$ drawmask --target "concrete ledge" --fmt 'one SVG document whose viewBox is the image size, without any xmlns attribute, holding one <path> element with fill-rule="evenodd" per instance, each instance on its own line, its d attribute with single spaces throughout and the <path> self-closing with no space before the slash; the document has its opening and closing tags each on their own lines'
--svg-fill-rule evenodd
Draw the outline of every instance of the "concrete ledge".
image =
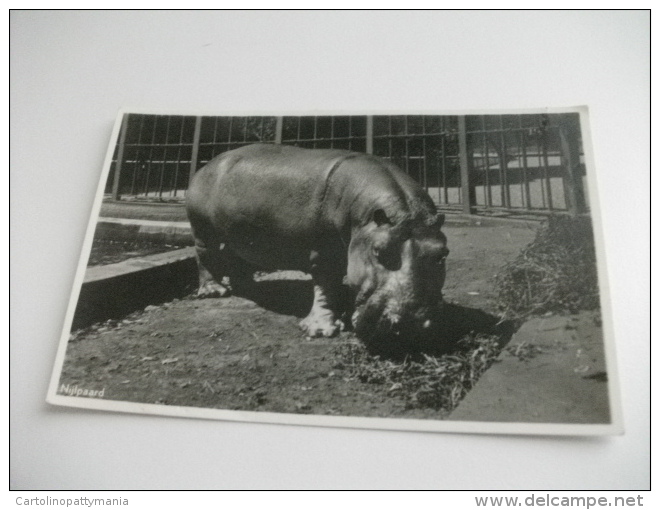
<svg viewBox="0 0 660 510">
<path fill-rule="evenodd" d="M 120 218 L 111 218 L 101 217 L 98 221 L 95 232 L 95 239 L 103 240 L 107 239 L 127 241 L 146 241 L 156 243 L 180 245 L 192 245 L 193 241 L 189 221 L 162 221 Z"/>
<path fill-rule="evenodd" d="M 496 362 L 491 366 L 450 416 L 448 420 L 473 421 L 544 423 L 604 424 L 611 422 L 607 378 L 602 332 L 598 312 L 581 312 L 576 315 L 535 318 L 525 323 L 515 334 Z"/>
<path fill-rule="evenodd" d="M 170 252 L 132 259 L 115 264 L 88 268 L 81 290 L 71 329 L 79 329 L 97 322 L 113 318 L 120 318 L 132 312 L 142 309 L 148 305 L 160 303 L 185 296 L 196 288 L 198 275 L 193 248 L 185 248 Z"/>
<path fill-rule="evenodd" d="M 100 240 L 143 241 L 184 246 L 192 246 L 194 242 L 192 236 L 189 221 L 164 221 L 106 217 L 100 217 L 95 232 L 95 238 Z M 445 225 L 455 227 L 463 227 L 467 226 L 478 227 L 509 226 L 518 226 L 524 228 L 536 228 L 545 218 L 540 216 L 514 217 L 500 217 L 469 215 L 445 212 Z"/>
<path fill-rule="evenodd" d="M 523 228 L 537 228 L 542 221 L 546 219 L 545 217 L 524 216 L 518 217 L 507 217 L 485 216 L 450 213 L 445 213 L 445 225 L 456 227 L 486 227 L 509 226 L 515 226 Z"/>
<path fill-rule="evenodd" d="M 184 203 L 182 201 L 170 202 L 160 202 L 133 200 L 124 199 L 120 201 L 113 201 L 105 198 L 101 206 L 100 216 L 110 218 L 139 218 L 162 221 L 187 221 L 187 216 Z"/>
</svg>

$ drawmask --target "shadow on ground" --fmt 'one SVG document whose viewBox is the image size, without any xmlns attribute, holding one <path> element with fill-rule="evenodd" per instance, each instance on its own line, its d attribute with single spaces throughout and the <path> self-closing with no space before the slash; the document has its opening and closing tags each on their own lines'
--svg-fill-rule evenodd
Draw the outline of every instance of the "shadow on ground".
<svg viewBox="0 0 660 510">
<path fill-rule="evenodd" d="M 431 338 L 427 338 L 406 344 L 399 342 L 393 342 L 382 344 L 368 344 L 369 351 L 387 358 L 396 359 L 419 355 L 423 353 L 437 356 L 460 349 L 459 341 L 467 335 L 491 335 L 499 337 L 498 344 L 502 349 L 508 343 L 519 325 L 512 321 L 502 321 L 497 317 L 481 310 L 453 303 L 444 303 L 439 331 Z M 257 281 L 248 286 L 240 286 L 235 295 L 251 300 L 264 309 L 280 314 L 303 318 L 309 313 L 313 299 L 313 285 L 311 280 L 293 280 L 284 279 L 280 280 Z M 349 332 L 351 330 L 350 321 L 346 321 Z"/>
<path fill-rule="evenodd" d="M 509 320 L 501 321 L 501 319 L 495 316 L 478 309 L 451 303 L 446 303 L 444 306 L 443 337 L 449 341 L 455 343 L 466 335 L 473 334 L 494 335 L 499 337 L 499 344 L 500 348 L 504 348 L 509 342 L 511 338 L 519 326 L 519 323 Z"/>
<path fill-rule="evenodd" d="M 313 285 L 311 280 L 287 280 L 289 279 L 258 281 L 251 285 L 238 287 L 235 291 L 235 295 L 251 300 L 261 307 L 279 314 L 290 315 L 300 318 L 304 318 L 310 312 L 313 301 Z"/>
</svg>

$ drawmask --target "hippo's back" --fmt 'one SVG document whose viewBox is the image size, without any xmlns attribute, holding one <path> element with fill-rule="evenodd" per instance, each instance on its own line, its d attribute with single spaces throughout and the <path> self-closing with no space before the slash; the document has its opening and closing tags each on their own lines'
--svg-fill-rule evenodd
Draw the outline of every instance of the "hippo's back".
<svg viewBox="0 0 660 510">
<path fill-rule="evenodd" d="M 366 219 L 375 208 L 383 208 L 391 218 L 410 216 L 411 203 L 415 208 L 422 204 L 431 211 L 433 203 L 414 181 L 384 160 L 369 155 L 341 150 L 312 150 L 278 145 L 256 144 L 229 151 L 213 159 L 195 175 L 187 195 L 188 216 L 197 237 L 204 230 L 216 234 L 243 257 L 261 265 L 266 260 L 274 267 L 296 259 L 289 266 L 299 266 L 298 256 L 305 261 L 319 242 L 346 245 L 352 227 Z"/>
<path fill-rule="evenodd" d="M 345 151 L 333 150 L 313 151 L 278 145 L 257 144 L 226 152 L 211 161 L 195 175 L 187 194 L 187 211 L 195 237 L 204 239 L 206 243 L 225 243 L 242 258 L 262 267 L 285 269 L 306 269 L 310 254 L 319 238 L 327 239 L 338 234 L 322 217 L 321 211 L 329 173 L 344 160 L 359 155 Z M 329 242 L 339 242 L 339 238 Z"/>
<path fill-rule="evenodd" d="M 231 218 L 240 217 L 278 229 L 289 230 L 300 230 L 302 235 L 311 234 L 310 229 L 317 229 L 318 211 L 323 198 L 326 183 L 333 166 L 357 154 L 338 150 L 313 151 L 280 145 L 257 144 L 244 147 L 224 153 L 211 161 L 195 175 L 187 196 L 187 207 L 191 216 L 200 215 L 210 218 L 220 228 Z"/>
</svg>

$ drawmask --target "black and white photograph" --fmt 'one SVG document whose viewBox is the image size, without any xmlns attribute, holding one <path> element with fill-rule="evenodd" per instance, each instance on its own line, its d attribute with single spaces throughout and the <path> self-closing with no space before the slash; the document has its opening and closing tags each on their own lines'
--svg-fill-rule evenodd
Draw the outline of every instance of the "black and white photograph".
<svg viewBox="0 0 660 510">
<path fill-rule="evenodd" d="M 616 373 L 603 323 L 598 256 L 591 218 L 586 109 L 529 113 L 349 115 L 211 116 L 121 112 L 95 208 L 93 235 L 87 240 L 48 400 L 55 404 L 139 412 L 148 405 L 149 412 L 288 423 L 422 430 L 562 434 L 620 434 Z"/>
<path fill-rule="evenodd" d="M 423 504 L 442 505 L 444 492 L 459 499 L 451 507 L 497 505 L 474 491 L 579 491 L 647 490 L 651 484 L 651 224 L 653 197 L 650 155 L 650 10 L 346 10 L 334 5 L 332 10 L 121 10 L 11 10 L 9 14 L 9 393 L 9 483 L 11 490 L 123 490 L 130 506 L 141 506 L 139 491 L 167 490 L 168 504 L 192 505 L 192 490 L 436 490 Z M 418 501 L 387 493 L 385 504 L 411 506 Z M 377 499 L 360 502 L 351 492 L 352 506 L 381 506 Z M 213 505 L 237 506 L 224 498 Z"/>
</svg>

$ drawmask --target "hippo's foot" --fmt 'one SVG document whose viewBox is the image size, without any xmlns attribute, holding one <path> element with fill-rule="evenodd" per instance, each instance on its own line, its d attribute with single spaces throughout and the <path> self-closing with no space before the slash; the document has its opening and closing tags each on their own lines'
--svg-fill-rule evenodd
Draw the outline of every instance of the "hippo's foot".
<svg viewBox="0 0 660 510">
<path fill-rule="evenodd" d="M 344 329 L 344 323 L 340 320 L 335 320 L 331 313 L 322 314 L 314 313 L 314 309 L 313 312 L 299 323 L 302 330 L 310 337 L 332 337 L 334 336 Z"/>
<path fill-rule="evenodd" d="M 218 283 L 214 281 L 207 281 L 199 287 L 197 292 L 196 297 L 200 299 L 209 298 L 222 297 L 226 297 L 230 295 L 230 289 L 224 285 Z"/>
</svg>

